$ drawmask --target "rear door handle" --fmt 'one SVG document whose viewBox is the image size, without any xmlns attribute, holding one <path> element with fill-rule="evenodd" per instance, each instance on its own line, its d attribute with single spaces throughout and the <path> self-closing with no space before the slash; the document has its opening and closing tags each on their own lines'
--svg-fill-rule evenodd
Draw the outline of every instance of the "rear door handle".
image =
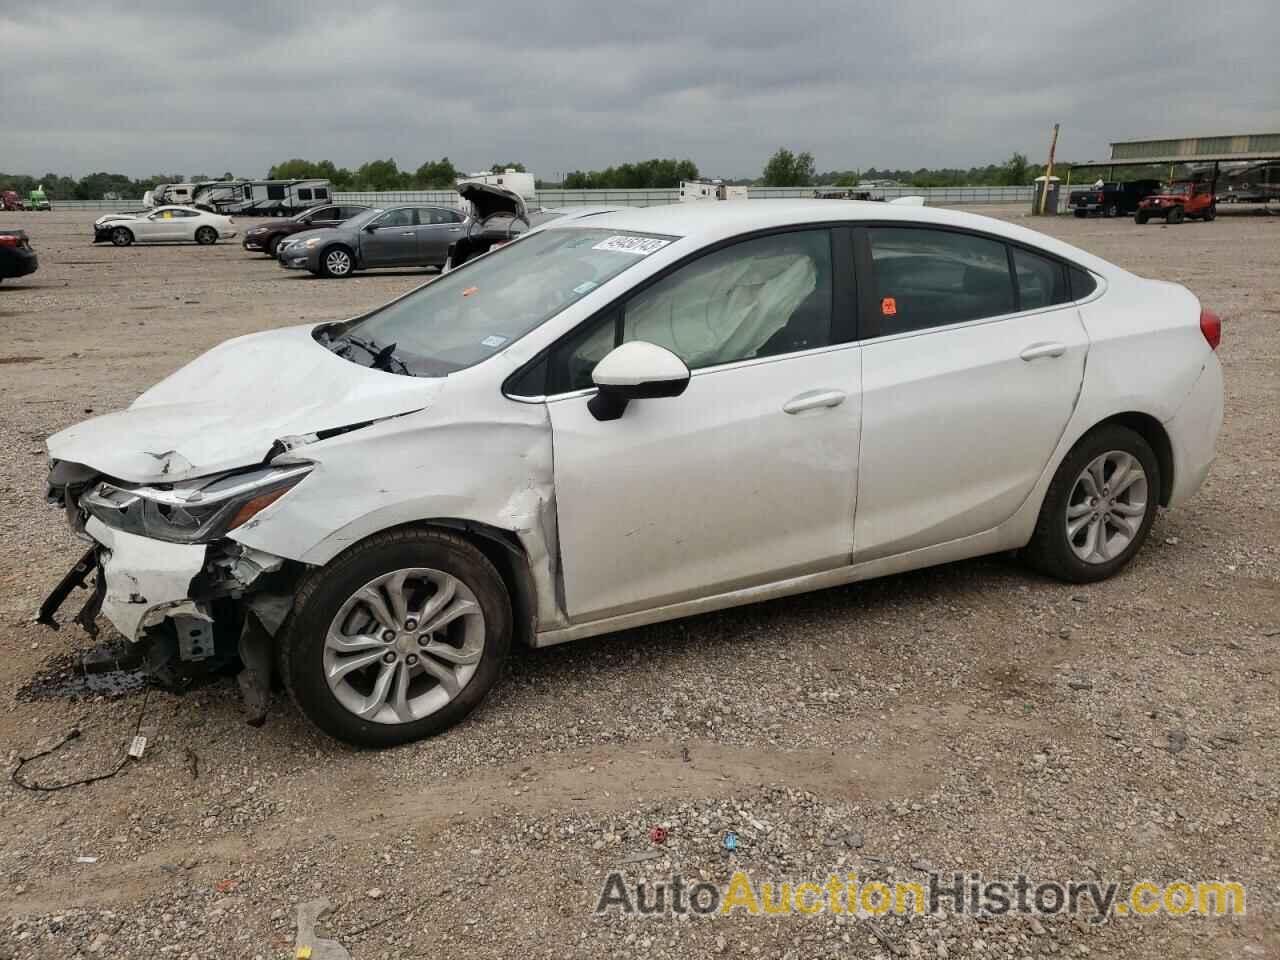
<svg viewBox="0 0 1280 960">
<path fill-rule="evenodd" d="M 783 405 L 783 411 L 788 414 L 797 414 L 807 410 L 828 407 L 836 407 L 846 399 L 847 393 L 837 390 L 814 390 L 797 395 Z"/>
<path fill-rule="evenodd" d="M 413 231 L 406 231 L 401 234 L 404 237 L 415 237 L 416 233 Z"/>
<path fill-rule="evenodd" d="M 1057 342 L 1038 342 L 1024 348 L 1020 354 L 1021 359 L 1028 362 L 1040 358 L 1057 358 L 1065 354 L 1067 345 Z"/>
<path fill-rule="evenodd" d="M 459 227 L 451 227 L 448 232 L 453 233 L 461 232 L 463 228 Z"/>
</svg>

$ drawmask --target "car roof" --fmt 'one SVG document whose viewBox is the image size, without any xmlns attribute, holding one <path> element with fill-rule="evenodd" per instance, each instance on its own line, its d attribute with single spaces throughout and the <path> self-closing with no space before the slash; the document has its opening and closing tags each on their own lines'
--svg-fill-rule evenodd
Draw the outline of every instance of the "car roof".
<svg viewBox="0 0 1280 960">
<path fill-rule="evenodd" d="M 632 232 L 671 235 L 690 241 L 689 246 L 703 246 L 743 234 L 795 225 L 868 222 L 947 227 L 991 234 L 1045 250 L 1105 275 L 1119 271 L 1113 264 L 1045 234 L 1002 220 L 944 208 L 854 200 L 838 202 L 818 199 L 782 200 L 759 200 L 735 201 L 699 201 L 638 208 L 623 208 L 591 217 L 588 225 L 568 217 L 550 221 L 545 230 L 581 229 L 587 226 Z"/>
</svg>

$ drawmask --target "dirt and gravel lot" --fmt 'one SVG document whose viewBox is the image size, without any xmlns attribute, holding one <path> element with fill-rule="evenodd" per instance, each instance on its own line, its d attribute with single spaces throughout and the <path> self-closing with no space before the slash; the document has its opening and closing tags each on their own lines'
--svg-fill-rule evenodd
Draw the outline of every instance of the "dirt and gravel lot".
<svg viewBox="0 0 1280 960">
<path fill-rule="evenodd" d="M 519 957 L 1280 957 L 1280 408 L 1280 217 L 1222 215 L 1216 223 L 1137 227 L 1128 221 L 1053 219 L 1042 228 L 1145 275 L 1183 282 L 1223 316 L 1228 411 L 1217 463 L 1194 501 L 1159 517 L 1145 550 L 1120 578 L 1083 589 L 1043 580 L 1002 557 L 964 563 L 515 656 L 495 693 L 465 725 L 432 741 L 381 753 L 356 752 L 315 734 L 281 695 L 262 729 L 247 728 L 231 681 L 178 697 L 154 691 L 145 698 L 146 756 L 111 779 L 58 793 L 30 794 L 7 782 L 18 759 L 78 728 L 83 736 L 23 772 L 46 783 L 110 768 L 134 731 L 145 697 L 20 700 L 19 687 L 88 640 L 74 627 L 53 633 L 31 624 L 32 611 L 80 551 L 57 510 L 43 504 L 44 437 L 69 423 L 126 405 L 141 390 L 221 339 L 265 328 L 345 316 L 420 284 L 426 274 L 395 271 L 336 283 L 284 271 L 234 244 L 113 248 L 89 244 L 92 211 L 3 215 L 30 232 L 43 264 L 37 275 L 0 285 L 0 752 L 0 957 L 293 957 L 298 903 L 326 896 L 336 907 L 319 928 L 358 958 Z M 905 920 L 848 916 L 636 920 L 592 915 L 605 875 L 617 866 L 633 877 L 725 880 L 739 867 L 757 879 L 924 878 L 929 869 L 1045 879 L 1236 879 L 1248 885 L 1247 917 L 1106 921 L 954 916 Z M 655 824 L 670 830 L 661 847 L 648 838 Z"/>
</svg>

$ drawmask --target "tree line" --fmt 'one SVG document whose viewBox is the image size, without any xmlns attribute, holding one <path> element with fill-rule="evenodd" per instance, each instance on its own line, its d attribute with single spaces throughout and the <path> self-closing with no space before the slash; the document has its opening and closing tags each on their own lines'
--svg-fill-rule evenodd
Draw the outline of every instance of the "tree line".
<svg viewBox="0 0 1280 960">
<path fill-rule="evenodd" d="M 1044 172 L 1044 165 L 1030 163 L 1026 155 L 1015 153 L 1003 163 L 965 168 L 934 168 L 898 169 L 870 167 L 818 172 L 811 152 L 780 147 L 767 161 L 759 178 L 725 179 L 730 184 L 789 187 L 824 186 L 852 187 L 865 181 L 886 180 L 917 187 L 1027 185 Z M 338 191 L 449 190 L 464 173 L 447 157 L 426 161 L 415 169 L 401 169 L 393 158 L 371 160 L 353 169 L 337 166 L 330 160 L 314 161 L 293 157 L 270 167 L 266 179 L 328 179 Z M 53 200 L 136 199 L 159 183 L 235 179 L 229 171 L 218 177 L 205 174 L 157 174 L 137 180 L 118 173 L 97 172 L 78 179 L 52 173 L 38 176 L 0 173 L 0 189 L 13 189 L 23 196 L 39 184 Z M 573 170 L 560 183 L 538 179 L 538 188 L 591 189 L 632 189 L 675 188 L 683 180 L 700 179 L 699 168 L 691 159 L 655 158 L 592 170 Z M 494 163 L 489 169 L 496 173 L 506 169 L 527 170 L 522 162 Z M 1072 164 L 1063 161 L 1055 165 L 1054 174 L 1066 179 Z M 1094 180 L 1097 171 L 1090 170 L 1075 179 Z"/>
</svg>

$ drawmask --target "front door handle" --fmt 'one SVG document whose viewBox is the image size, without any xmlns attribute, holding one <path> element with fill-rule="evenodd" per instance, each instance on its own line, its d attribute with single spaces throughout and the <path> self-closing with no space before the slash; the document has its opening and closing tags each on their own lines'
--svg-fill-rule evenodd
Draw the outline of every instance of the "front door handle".
<svg viewBox="0 0 1280 960">
<path fill-rule="evenodd" d="M 454 233 L 461 232 L 463 228 L 459 227 L 451 227 L 447 232 Z"/>
<path fill-rule="evenodd" d="M 1024 348 L 1020 354 L 1021 359 L 1028 362 L 1041 358 L 1057 358 L 1065 354 L 1067 345 L 1057 342 L 1038 342 Z"/>
<path fill-rule="evenodd" d="M 784 404 L 782 410 L 788 414 L 797 414 L 807 410 L 828 407 L 835 407 L 839 405 L 845 400 L 847 395 L 844 391 L 836 390 L 815 390 L 799 394 Z"/>
<path fill-rule="evenodd" d="M 401 236 L 408 238 L 415 237 L 416 235 L 414 231 L 405 231 L 407 232 L 402 232 Z"/>
</svg>

